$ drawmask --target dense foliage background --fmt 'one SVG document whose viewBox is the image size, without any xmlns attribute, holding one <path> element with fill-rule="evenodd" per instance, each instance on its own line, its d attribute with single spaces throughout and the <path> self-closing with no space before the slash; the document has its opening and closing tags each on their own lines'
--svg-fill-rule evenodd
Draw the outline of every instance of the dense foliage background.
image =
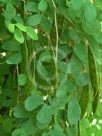
<svg viewBox="0 0 102 136">
<path fill-rule="evenodd" d="M 101 59 L 102 55 L 102 0 L 0 0 L 0 136 L 72 136 L 102 136 L 102 95 L 101 91 L 102 87 L 102 63 Z"/>
</svg>

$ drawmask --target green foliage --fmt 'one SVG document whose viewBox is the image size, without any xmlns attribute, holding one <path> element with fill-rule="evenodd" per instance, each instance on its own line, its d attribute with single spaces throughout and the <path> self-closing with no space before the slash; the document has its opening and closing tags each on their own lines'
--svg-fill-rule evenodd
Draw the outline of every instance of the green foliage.
<svg viewBox="0 0 102 136">
<path fill-rule="evenodd" d="M 74 124 L 78 123 L 78 122 L 80 119 L 81 110 L 77 100 L 75 98 L 71 100 L 70 101 L 68 105 L 67 113 L 67 117 L 70 124 Z"/>
<path fill-rule="evenodd" d="M 101 94 L 102 86 L 102 60 L 101 62 L 102 54 L 102 4 L 101 0 L 0 0 L 0 136 L 93 136 L 91 135 L 101 136 L 102 132 L 102 92 Z"/>
</svg>

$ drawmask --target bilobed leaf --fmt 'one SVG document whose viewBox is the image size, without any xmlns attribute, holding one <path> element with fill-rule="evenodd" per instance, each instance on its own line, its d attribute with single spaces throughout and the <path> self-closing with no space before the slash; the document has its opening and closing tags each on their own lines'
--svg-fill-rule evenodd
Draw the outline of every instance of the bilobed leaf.
<svg viewBox="0 0 102 136">
<path fill-rule="evenodd" d="M 99 33 L 100 34 L 101 26 L 101 25 L 98 20 L 96 20 L 92 22 L 88 22 L 84 20 L 82 22 L 82 26 L 85 32 L 91 35 L 95 35 L 94 36 L 97 37 L 96 39 L 98 38 L 97 35 L 98 36 L 99 34 L 99 39 L 100 40 L 102 39 L 100 38 L 101 36 L 100 37 Z"/>
<path fill-rule="evenodd" d="M 74 124 L 78 123 L 79 119 L 80 121 L 81 112 L 80 105 L 79 105 L 77 100 L 75 98 L 71 100 L 68 104 L 67 114 L 67 118 L 70 124 Z"/>
<path fill-rule="evenodd" d="M 14 114 L 13 112 L 14 117 L 19 118 L 25 118 L 29 117 L 29 112 L 25 110 L 24 106 L 21 104 L 19 104 L 15 106 L 14 109 Z"/>
<path fill-rule="evenodd" d="M 26 32 L 26 26 L 24 26 L 24 25 L 20 23 L 16 23 L 15 25 L 22 31 Z"/>
<path fill-rule="evenodd" d="M 49 135 L 52 136 L 65 136 L 64 132 L 63 134 L 63 129 L 61 127 L 57 122 L 55 125 L 54 123 L 54 128 L 49 131 Z"/>
<path fill-rule="evenodd" d="M 35 133 L 39 130 L 38 129 L 34 121 L 35 121 L 35 118 L 28 118 L 30 119 L 25 119 L 25 121 L 23 121 L 20 125 L 20 127 L 26 131 L 27 136 L 33 136 L 37 134 Z M 34 116 L 34 113 L 33 114 Z M 31 113 L 31 115 L 32 115 L 32 114 Z M 30 116 L 29 115 L 29 117 L 30 117 Z"/>
<path fill-rule="evenodd" d="M 19 85 L 24 86 L 26 84 L 27 80 L 27 75 L 26 75 L 22 73 L 18 75 L 18 83 Z"/>
<path fill-rule="evenodd" d="M 51 106 L 51 111 L 53 114 L 58 112 L 60 109 L 64 109 L 64 108 L 66 104 L 69 100 L 67 96 L 59 96 L 61 97 L 57 97 L 52 100 L 51 103 L 50 108 Z"/>
<path fill-rule="evenodd" d="M 21 48 L 20 47 L 19 43 L 15 42 L 17 41 L 12 40 L 10 41 L 4 42 L 2 46 L 3 49 L 7 51 L 20 51 Z"/>
<path fill-rule="evenodd" d="M 17 128 L 19 129 L 16 129 L 12 132 L 12 136 L 27 136 L 27 135 L 24 129 L 21 128 Z"/>
<path fill-rule="evenodd" d="M 40 11 L 38 11 L 38 6 L 37 2 L 27 2 L 26 8 L 28 10 L 26 11 L 35 12 L 35 13 Z"/>
<path fill-rule="evenodd" d="M 42 136 L 49 136 L 48 133 L 43 133 Z"/>
<path fill-rule="evenodd" d="M 88 54 L 87 51 L 87 47 L 83 44 L 78 44 L 74 46 L 73 49 L 73 50 L 75 54 L 81 61 L 85 63 L 86 62 L 88 61 L 87 54 Z"/>
<path fill-rule="evenodd" d="M 85 6 L 85 17 L 86 21 L 91 22 L 92 22 L 96 19 L 97 13 L 96 9 L 94 5 L 95 4 L 89 3 Z"/>
<path fill-rule="evenodd" d="M 3 120 L 3 130 L 7 133 L 11 133 L 12 128 L 13 120 L 12 118 L 5 118 L 7 119 Z"/>
<path fill-rule="evenodd" d="M 94 33 L 94 37 L 99 44 L 102 44 L 102 32 L 98 33 L 96 33 L 98 32 Z"/>
<path fill-rule="evenodd" d="M 81 136 L 79 135 L 78 134 L 78 129 L 77 125 L 73 125 L 69 127 L 68 126 L 67 133 L 68 131 L 68 136 Z"/>
<path fill-rule="evenodd" d="M 79 10 L 80 10 L 80 9 L 82 5 L 82 0 L 72 0 L 70 1 L 71 3 L 71 8 L 76 11 Z"/>
<path fill-rule="evenodd" d="M 10 20 L 14 18 L 16 14 L 16 11 L 14 7 L 11 2 L 8 2 L 6 6 L 6 10 L 4 14 L 6 18 L 6 19 Z"/>
<path fill-rule="evenodd" d="M 69 72 L 69 73 L 73 74 L 80 71 L 83 65 L 82 64 L 80 60 L 78 59 L 76 58 L 78 57 L 73 56 L 68 64 L 69 68 L 68 66 Z"/>
<path fill-rule="evenodd" d="M 22 31 L 19 29 L 17 27 L 14 33 L 14 36 L 16 40 L 20 43 L 24 43 L 24 37 Z"/>
<path fill-rule="evenodd" d="M 79 86 L 83 86 L 88 85 L 90 80 L 89 75 L 89 73 L 85 73 L 81 72 L 82 73 L 79 73 L 77 77 L 75 79 L 76 84 Z"/>
<path fill-rule="evenodd" d="M 27 30 L 27 32 L 26 32 L 29 37 L 34 40 L 38 40 L 38 35 L 32 27 L 27 26 L 26 28 Z"/>
<path fill-rule="evenodd" d="M 44 104 L 40 111 L 38 111 L 36 118 L 38 122 L 42 124 L 46 124 L 46 126 L 49 124 L 52 118 L 51 111 L 50 107 L 46 104 Z"/>
<path fill-rule="evenodd" d="M 47 8 L 47 1 L 45 0 L 40 0 L 39 4 L 38 5 L 38 9 L 42 11 L 46 10 Z"/>
<path fill-rule="evenodd" d="M 10 23 L 8 24 L 7 25 L 8 30 L 12 33 L 14 33 L 15 29 L 15 25 Z"/>
<path fill-rule="evenodd" d="M 20 52 L 18 53 L 16 53 L 10 56 L 6 59 L 6 63 L 9 64 L 19 64 L 22 60 L 22 56 Z"/>
<path fill-rule="evenodd" d="M 73 93 L 76 89 L 76 87 L 75 83 L 69 80 L 68 79 L 65 83 L 64 81 L 64 84 L 59 86 L 57 90 L 56 95 L 58 97 L 63 97 L 69 93 Z"/>
<path fill-rule="evenodd" d="M 32 15 L 27 18 L 27 24 L 30 26 L 36 26 L 40 24 L 41 20 L 41 15 L 39 14 L 34 14 L 36 15 Z"/>
<path fill-rule="evenodd" d="M 25 109 L 28 111 L 32 111 L 44 103 L 44 102 L 41 96 L 38 96 L 33 94 L 28 97 L 27 98 L 25 101 Z"/>
<path fill-rule="evenodd" d="M 49 34 L 51 32 L 52 26 L 52 20 L 47 17 L 44 15 L 43 15 L 41 19 L 41 21 L 40 25 L 44 31 L 48 32 Z"/>
</svg>

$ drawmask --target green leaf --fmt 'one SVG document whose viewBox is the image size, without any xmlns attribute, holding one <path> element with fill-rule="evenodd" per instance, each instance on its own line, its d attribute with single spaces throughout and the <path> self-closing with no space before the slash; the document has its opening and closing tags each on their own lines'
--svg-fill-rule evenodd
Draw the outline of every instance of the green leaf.
<svg viewBox="0 0 102 136">
<path fill-rule="evenodd" d="M 41 19 L 41 21 L 40 25 L 42 28 L 43 29 L 45 30 L 43 31 L 47 31 L 45 32 L 50 33 L 52 28 L 52 19 L 47 17 L 44 15 L 43 15 Z"/>
<path fill-rule="evenodd" d="M 10 20 L 14 18 L 16 14 L 16 11 L 11 2 L 8 2 L 6 6 L 6 11 L 4 13 L 6 19 Z"/>
<path fill-rule="evenodd" d="M 29 37 L 34 40 L 38 40 L 38 35 L 32 27 L 27 26 L 26 28 L 27 32 L 26 32 Z"/>
<path fill-rule="evenodd" d="M 82 69 L 83 64 L 81 63 L 79 59 L 78 59 L 74 56 L 73 56 L 68 64 L 68 73 L 70 74 L 74 74 L 78 72 Z"/>
<path fill-rule="evenodd" d="M 16 53 L 12 55 L 7 58 L 6 61 L 7 64 L 18 64 L 22 61 L 22 57 L 21 53 Z"/>
<path fill-rule="evenodd" d="M 94 5 L 95 4 L 89 3 L 85 6 L 85 17 L 86 21 L 91 22 L 92 22 L 96 19 L 97 13 L 96 9 Z"/>
<path fill-rule="evenodd" d="M 7 27 L 10 32 L 13 33 L 14 33 L 15 29 L 15 25 L 11 23 L 7 22 L 5 23 L 7 23 Z"/>
<path fill-rule="evenodd" d="M 39 112 L 38 111 L 36 118 L 38 122 L 42 124 L 46 124 L 46 126 L 49 124 L 52 118 L 51 111 L 50 107 L 46 104 L 45 103 Z"/>
<path fill-rule="evenodd" d="M 3 120 L 3 128 L 4 132 L 9 133 L 11 133 L 12 128 L 13 120 L 12 118 L 5 118 L 7 119 Z"/>
<path fill-rule="evenodd" d="M 74 124 L 78 123 L 79 119 L 80 121 L 81 112 L 80 105 L 79 105 L 77 100 L 74 98 L 69 102 L 67 112 L 67 118 L 70 124 Z"/>
<path fill-rule="evenodd" d="M 94 33 L 94 37 L 99 44 L 102 44 L 102 32 L 98 33 Z"/>
<path fill-rule="evenodd" d="M 26 131 L 27 136 L 35 136 L 38 130 L 38 129 L 35 123 L 35 118 L 28 118 L 30 119 L 25 119 L 24 122 L 23 120 L 21 124 L 20 122 L 20 127 Z M 31 115 L 35 115 L 33 114 L 35 113 L 31 114 Z"/>
<path fill-rule="evenodd" d="M 83 44 L 78 44 L 74 46 L 73 49 L 73 50 L 75 54 L 81 61 L 85 63 L 88 62 L 88 56 L 87 58 L 88 52 L 87 47 Z"/>
<path fill-rule="evenodd" d="M 68 73 L 68 67 L 67 63 L 62 61 L 58 61 L 58 64 L 59 70 L 65 73 Z"/>
<path fill-rule="evenodd" d="M 82 128 L 90 128 L 90 122 L 88 118 L 86 117 L 81 120 L 81 124 Z"/>
<path fill-rule="evenodd" d="M 72 93 L 76 90 L 76 86 L 75 83 L 69 80 L 67 80 L 64 84 L 59 86 L 57 91 L 56 94 L 57 97 L 64 96 L 68 94 L 68 93 Z"/>
<path fill-rule="evenodd" d="M 82 26 L 84 31 L 89 34 L 93 36 L 97 35 L 98 33 L 98 36 L 101 30 L 101 25 L 98 20 L 96 20 L 92 22 L 88 22 L 84 20 L 82 20 Z M 101 36 L 100 35 L 100 37 L 101 37 Z"/>
<path fill-rule="evenodd" d="M 64 135 L 63 130 L 60 125 L 56 123 L 55 125 L 54 123 L 54 129 L 51 129 L 49 132 L 50 136 L 65 136 L 65 133 Z"/>
<path fill-rule="evenodd" d="M 15 24 L 21 31 L 26 32 L 26 26 L 24 26 L 24 25 L 20 23 L 17 23 Z"/>
<path fill-rule="evenodd" d="M 14 117 L 19 118 L 25 118 L 29 117 L 30 113 L 23 108 L 25 107 L 21 104 L 19 104 L 15 106 L 14 109 L 14 114 L 13 112 Z"/>
<path fill-rule="evenodd" d="M 20 51 L 21 49 L 19 43 L 15 42 L 17 41 L 12 40 L 10 41 L 4 42 L 2 46 L 3 49 L 9 51 Z"/>
<path fill-rule="evenodd" d="M 49 136 L 48 133 L 43 133 L 42 136 Z"/>
<path fill-rule="evenodd" d="M 32 94 L 34 95 L 32 95 L 28 97 L 27 98 L 25 101 L 25 109 L 28 111 L 32 111 L 44 103 L 43 99 L 41 99 L 43 98 L 39 96 Z"/>
<path fill-rule="evenodd" d="M 21 72 L 18 76 L 18 84 L 22 86 L 24 86 L 26 84 L 27 80 L 27 75 L 26 75 L 22 73 Z"/>
<path fill-rule="evenodd" d="M 81 86 L 88 85 L 90 80 L 89 77 L 89 73 L 79 73 L 77 77 L 75 79 L 76 84 L 79 86 Z"/>
<path fill-rule="evenodd" d="M 27 18 L 27 24 L 30 26 L 36 26 L 40 24 L 41 20 L 41 15 L 39 14 L 34 14 L 36 15 L 32 15 Z"/>
<path fill-rule="evenodd" d="M 77 125 L 73 125 L 67 128 L 68 136 L 78 136 L 78 129 Z M 85 136 L 86 136 L 86 135 L 85 134 Z"/>
<path fill-rule="evenodd" d="M 14 36 L 16 40 L 20 43 L 24 43 L 24 37 L 22 31 L 17 28 L 16 29 L 14 33 Z"/>
<path fill-rule="evenodd" d="M 61 97 L 57 97 L 53 99 L 52 99 L 50 107 L 53 114 L 57 113 L 60 109 L 64 109 L 65 105 L 69 100 L 68 96 L 59 96 Z"/>
<path fill-rule="evenodd" d="M 16 129 L 12 132 L 12 136 L 27 136 L 27 135 L 24 129 L 21 128 L 17 128 L 19 129 Z"/>
<path fill-rule="evenodd" d="M 16 99 L 17 97 L 16 96 L 17 94 L 15 90 L 11 90 L 7 88 L 8 89 L 1 89 L 0 98 L 0 102 L 1 100 L 0 105 L 3 105 L 1 106 L 5 107 L 9 108 L 14 106 L 16 103 Z M 7 87 L 6 84 L 5 86 Z M 9 99 L 8 100 L 8 98 L 9 98 Z M 1 102 L 2 102 L 2 103 L 1 104 Z"/>
<path fill-rule="evenodd" d="M 37 13 L 35 12 L 38 12 L 38 6 L 37 2 L 27 2 L 26 8 L 27 10 L 28 11 Z"/>
<path fill-rule="evenodd" d="M 79 10 L 80 10 L 80 9 L 82 5 L 82 0 L 72 0 L 70 1 L 71 3 L 71 8 L 76 11 Z"/>
<path fill-rule="evenodd" d="M 38 5 L 38 9 L 42 11 L 46 10 L 47 8 L 47 4 L 46 0 L 40 0 L 39 4 Z"/>
</svg>

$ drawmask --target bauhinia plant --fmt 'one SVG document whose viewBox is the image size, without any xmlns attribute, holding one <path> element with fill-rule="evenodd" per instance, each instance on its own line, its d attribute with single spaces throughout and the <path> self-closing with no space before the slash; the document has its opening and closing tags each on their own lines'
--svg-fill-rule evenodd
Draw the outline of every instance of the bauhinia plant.
<svg viewBox="0 0 102 136">
<path fill-rule="evenodd" d="M 0 0 L 0 136 L 72 136 L 100 136 L 102 131 L 100 120 L 102 116 L 101 105 L 101 95 L 100 91 L 102 87 L 101 82 L 102 72 L 101 68 L 102 64 L 101 60 L 102 52 L 102 4 L 101 0 Z"/>
</svg>

